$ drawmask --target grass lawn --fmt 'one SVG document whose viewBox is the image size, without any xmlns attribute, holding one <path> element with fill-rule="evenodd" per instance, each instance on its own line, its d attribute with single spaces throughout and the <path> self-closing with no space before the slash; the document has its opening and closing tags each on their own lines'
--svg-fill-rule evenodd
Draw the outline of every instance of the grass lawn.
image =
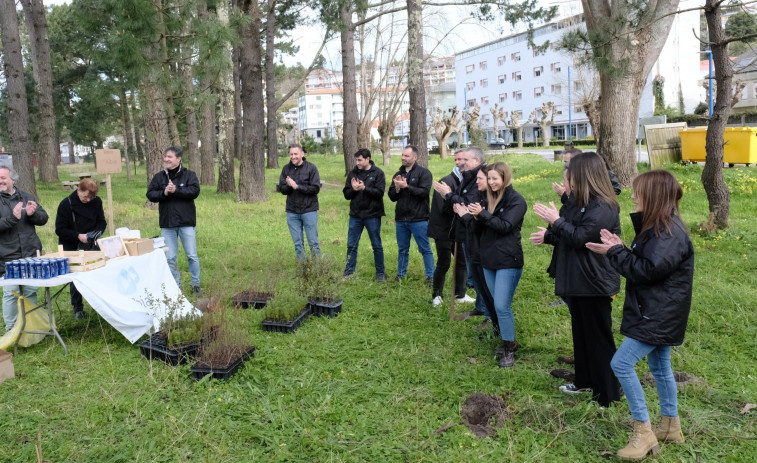
<svg viewBox="0 0 757 463">
<path fill-rule="evenodd" d="M 550 308 L 554 287 L 546 272 L 552 247 L 533 247 L 526 238 L 542 222 L 529 210 L 522 235 L 526 263 L 513 305 L 519 344 L 513 369 L 500 369 L 491 353 L 498 343 L 495 339 L 479 340 L 474 327 L 481 319 L 450 323 L 446 307 L 433 308 L 419 253 L 412 246 L 407 282 L 393 283 L 397 252 L 393 222 L 393 204 L 385 197 L 387 212 L 382 231 L 388 280 L 384 285 L 375 282 L 369 237 L 361 239 L 356 277 L 343 285 L 344 312 L 334 319 L 310 319 L 293 335 L 264 333 L 260 327 L 261 311 L 247 310 L 243 313 L 256 354 L 229 382 L 193 382 L 187 366 L 176 368 L 141 358 L 139 350 L 90 310 L 87 320 L 75 321 L 66 293 L 58 301 L 57 322 L 70 351 L 69 356 L 51 336 L 14 356 L 16 378 L 0 385 L 0 462 L 36 462 L 35 444 L 40 431 L 45 459 L 55 462 L 84 462 L 411 461 L 600 462 L 625 444 L 631 430 L 627 402 L 605 410 L 587 403 L 584 397 L 562 395 L 557 388 L 563 382 L 548 375 L 558 357 L 572 352 L 568 310 L 564 307 Z M 757 403 L 757 208 L 757 169 L 742 166 L 724 171 L 731 193 L 731 228 L 716 235 L 700 235 L 696 224 L 706 219 L 707 201 L 700 180 L 702 166 L 672 166 L 672 170 L 685 189 L 682 211 L 697 253 L 693 304 L 685 344 L 673 350 L 673 369 L 701 377 L 705 384 L 685 387 L 678 394 L 686 444 L 664 446 L 657 462 L 757 461 L 757 410 L 739 414 L 746 403 Z M 273 190 L 280 172 L 266 171 L 269 202 L 240 205 L 233 194 L 217 195 L 214 187 L 204 187 L 198 202 L 198 245 L 204 293 L 228 299 L 258 279 L 295 278 L 295 255 L 285 221 L 284 197 Z M 342 262 L 346 253 L 348 202 L 342 197 L 343 165 L 340 156 L 311 156 L 326 183 L 320 194 L 319 231 L 322 251 Z M 158 212 L 144 208 L 146 181 L 143 168 L 130 184 L 123 173 L 114 177 L 115 224 L 141 230 L 143 236 L 159 235 Z M 562 163 L 551 163 L 534 154 L 499 156 L 514 168 L 514 186 L 530 204 L 557 199 L 550 182 L 561 179 Z M 511 418 L 493 439 L 478 439 L 461 424 L 460 405 L 474 391 L 503 396 Z M 51 215 L 50 223 L 38 230 L 46 250 L 55 249 L 54 214 L 65 194 L 58 185 L 39 184 L 40 202 Z M 621 194 L 623 239 L 630 243 L 633 233 L 628 214 L 633 208 L 629 190 Z M 437 179 L 450 172 L 454 161 L 432 158 L 430 168 Z M 659 410 L 654 389 L 645 385 L 651 417 L 656 421 Z M 73 179 L 73 173 L 95 168 L 61 167 L 61 180 Z M 619 327 L 623 293 L 614 302 L 614 328 Z M 189 286 L 186 260 L 180 252 L 184 288 Z M 398 156 L 385 171 L 389 179 L 399 166 Z M 647 373 L 646 363 L 639 363 L 638 372 Z"/>
</svg>

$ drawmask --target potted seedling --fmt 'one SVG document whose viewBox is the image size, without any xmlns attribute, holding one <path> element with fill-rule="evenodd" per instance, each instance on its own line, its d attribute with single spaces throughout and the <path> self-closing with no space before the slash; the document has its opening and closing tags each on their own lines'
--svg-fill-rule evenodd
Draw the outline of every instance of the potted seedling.
<svg viewBox="0 0 757 463">
<path fill-rule="evenodd" d="M 312 316 L 323 316 L 334 317 L 342 311 L 341 286 L 341 272 L 334 259 L 328 256 L 315 256 L 307 259 L 303 265 L 302 276 L 300 280 L 302 292 L 307 295 Z"/>
<path fill-rule="evenodd" d="M 303 322 L 307 319 L 309 312 L 306 298 L 300 295 L 295 291 L 282 289 L 277 291 L 275 297 L 269 302 L 265 308 L 265 317 L 261 324 L 264 331 L 291 333 L 297 330 Z"/>
<path fill-rule="evenodd" d="M 268 272 L 262 272 L 252 279 L 252 282 L 248 290 L 240 292 L 231 299 L 235 306 L 239 306 L 244 309 L 250 308 L 261 309 L 266 305 L 269 300 L 273 298 L 274 293 L 269 289 L 274 287 L 274 283 L 278 278 L 274 273 Z"/>
<path fill-rule="evenodd" d="M 196 311 L 187 312 L 183 310 L 186 300 L 180 293 L 174 300 L 163 293 L 162 298 L 156 298 L 149 294 L 143 299 L 143 303 L 150 308 L 153 313 L 165 313 L 165 317 L 161 319 L 159 330 L 148 338 L 138 344 L 142 355 L 149 359 L 157 359 L 171 365 L 178 365 L 186 362 L 188 358 L 195 355 L 201 344 L 203 337 L 203 322 L 201 314 Z"/>
<path fill-rule="evenodd" d="M 216 379 L 228 380 L 240 367 L 245 361 L 254 355 L 255 348 L 248 342 L 246 334 L 247 330 L 246 323 L 240 312 L 227 305 L 220 305 L 215 311 L 204 316 L 203 331 L 212 334 L 202 346 L 195 362 L 190 368 L 192 376 L 195 380 L 199 380 L 209 375 Z"/>
</svg>

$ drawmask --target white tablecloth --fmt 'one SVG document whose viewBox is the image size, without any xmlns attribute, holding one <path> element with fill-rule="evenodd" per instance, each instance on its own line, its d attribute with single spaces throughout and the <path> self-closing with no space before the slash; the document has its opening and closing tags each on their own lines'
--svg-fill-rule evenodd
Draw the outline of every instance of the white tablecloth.
<svg viewBox="0 0 757 463">
<path fill-rule="evenodd" d="M 133 343 L 145 334 L 151 334 L 159 329 L 160 321 L 165 317 L 167 308 L 162 304 L 157 307 L 150 307 L 148 301 L 150 297 L 160 302 L 166 297 L 174 302 L 182 293 L 172 276 L 166 260 L 164 251 L 159 249 L 143 256 L 127 257 L 111 260 L 102 268 L 86 272 L 77 272 L 49 279 L 0 279 L 0 286 L 17 285 L 25 285 L 41 287 L 52 287 L 72 282 L 95 311 Z M 183 297 L 176 312 L 182 314 L 198 311 Z"/>
</svg>

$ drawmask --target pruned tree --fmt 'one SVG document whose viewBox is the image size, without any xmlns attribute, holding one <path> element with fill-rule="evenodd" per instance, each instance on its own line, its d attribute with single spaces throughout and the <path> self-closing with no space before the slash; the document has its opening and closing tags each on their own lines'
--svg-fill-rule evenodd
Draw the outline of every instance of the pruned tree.
<svg viewBox="0 0 757 463">
<path fill-rule="evenodd" d="M 490 107 L 490 111 L 492 115 L 492 120 L 494 135 L 495 139 L 499 137 L 498 132 L 498 123 L 500 120 L 503 121 L 505 120 L 505 113 L 503 108 L 499 107 L 498 103 L 495 103 L 494 107 Z"/>
<path fill-rule="evenodd" d="M 518 148 L 523 148 L 523 133 L 525 125 L 530 121 L 527 119 L 523 119 L 521 111 L 512 111 L 510 115 L 510 119 L 505 124 L 507 128 L 515 130 L 517 135 L 518 143 Z"/>
<path fill-rule="evenodd" d="M 536 109 L 529 115 L 529 120 L 534 122 L 539 126 L 542 140 L 542 146 L 546 148 L 550 146 L 549 128 L 553 124 L 554 120 L 555 106 L 553 102 L 549 101 L 542 104 L 541 109 Z"/>
<path fill-rule="evenodd" d="M 431 116 L 431 121 L 435 136 L 439 144 L 441 158 L 446 159 L 449 154 L 447 142 L 452 133 L 459 132 L 464 122 L 462 115 L 456 106 L 447 112 L 438 107 Z"/>
<path fill-rule="evenodd" d="M 424 167 L 428 167 L 428 149 L 426 141 L 428 138 L 426 122 L 427 113 L 423 69 L 424 54 L 423 49 L 423 23 L 422 0 L 407 0 L 408 32 L 407 48 L 408 86 L 410 122 L 410 142 L 418 148 L 418 164 Z"/>
</svg>

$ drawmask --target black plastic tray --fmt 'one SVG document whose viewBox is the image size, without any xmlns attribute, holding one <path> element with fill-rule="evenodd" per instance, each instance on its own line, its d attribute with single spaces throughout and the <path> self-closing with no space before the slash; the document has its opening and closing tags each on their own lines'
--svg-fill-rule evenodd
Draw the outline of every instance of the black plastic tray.
<svg viewBox="0 0 757 463">
<path fill-rule="evenodd" d="M 255 309 L 261 309 L 265 307 L 267 303 L 270 299 L 262 299 L 250 298 L 241 293 L 233 297 L 232 298 L 232 302 L 237 305 L 244 309 L 254 308 Z"/>
<path fill-rule="evenodd" d="M 326 316 L 332 318 L 337 316 L 342 310 L 343 300 L 332 302 L 315 302 L 309 301 L 308 306 L 311 311 L 311 315 L 316 316 Z"/>
<path fill-rule="evenodd" d="M 199 349 L 199 343 L 181 347 L 177 349 L 169 349 L 164 338 L 156 335 L 153 335 L 138 344 L 142 356 L 148 359 L 155 359 L 163 361 L 168 364 L 175 366 L 181 364 L 186 363 L 188 359 L 193 357 Z"/>
<path fill-rule="evenodd" d="M 232 376 L 233 376 L 242 364 L 248 359 L 254 356 L 255 347 L 251 347 L 248 351 L 243 354 L 228 366 L 220 368 L 212 367 L 201 367 L 193 365 L 190 368 L 192 378 L 197 381 L 202 380 L 206 375 L 211 375 L 212 379 L 228 380 Z"/>
<path fill-rule="evenodd" d="M 291 333 L 297 330 L 303 322 L 307 319 L 310 314 L 310 309 L 307 305 L 298 316 L 289 323 L 269 320 L 262 320 L 262 329 L 265 331 L 287 333 Z"/>
</svg>

